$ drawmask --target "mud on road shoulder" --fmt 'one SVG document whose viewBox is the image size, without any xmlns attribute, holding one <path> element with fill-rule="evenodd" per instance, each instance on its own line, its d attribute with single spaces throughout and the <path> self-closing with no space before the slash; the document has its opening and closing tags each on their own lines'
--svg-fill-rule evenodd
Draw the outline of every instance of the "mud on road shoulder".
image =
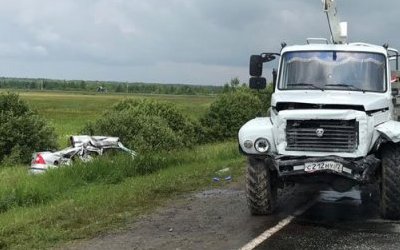
<svg viewBox="0 0 400 250">
<path fill-rule="evenodd" d="M 269 227 L 273 226 L 283 218 L 292 213 L 300 206 L 312 198 L 316 192 L 308 187 L 297 186 L 284 189 L 279 196 L 277 214 L 273 216 L 251 216 L 247 207 L 245 193 L 245 185 L 243 181 L 229 184 L 220 188 L 207 190 L 178 197 L 170 201 L 164 206 L 158 209 L 154 213 L 141 217 L 122 232 L 109 234 L 88 241 L 75 243 L 64 249 L 238 249 Z"/>
</svg>

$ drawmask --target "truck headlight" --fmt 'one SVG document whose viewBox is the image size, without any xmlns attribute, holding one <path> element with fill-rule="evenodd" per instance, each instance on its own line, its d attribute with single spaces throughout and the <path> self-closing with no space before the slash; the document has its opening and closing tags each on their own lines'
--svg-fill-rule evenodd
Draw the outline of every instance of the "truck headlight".
<svg viewBox="0 0 400 250">
<path fill-rule="evenodd" d="M 259 138 L 259 140 L 258 138 L 254 144 L 255 149 L 260 153 L 265 153 L 269 150 L 270 146 L 270 144 L 268 140 L 264 138 Z"/>
</svg>

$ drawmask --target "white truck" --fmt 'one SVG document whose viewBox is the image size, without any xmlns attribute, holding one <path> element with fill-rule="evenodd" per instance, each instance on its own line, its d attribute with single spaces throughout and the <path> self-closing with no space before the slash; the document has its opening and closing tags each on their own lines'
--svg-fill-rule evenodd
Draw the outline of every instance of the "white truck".
<svg viewBox="0 0 400 250">
<path fill-rule="evenodd" d="M 263 215 L 272 213 L 275 209 L 278 188 L 282 188 L 289 183 L 322 183 L 330 185 L 333 189 L 342 192 L 346 191 L 357 185 L 361 187 L 374 183 L 380 186 L 380 209 L 382 217 L 389 219 L 400 219 L 400 122 L 395 121 L 393 96 L 398 94 L 392 87 L 391 63 L 398 67 L 399 52 L 385 45 L 380 46 L 363 43 L 347 43 L 347 23 L 340 23 L 337 16 L 336 1 L 326 0 L 322 2 L 327 16 L 332 37 L 330 42 L 326 39 L 308 39 L 306 45 L 287 46 L 283 43 L 280 53 L 266 53 L 250 56 L 250 87 L 254 89 L 263 89 L 266 85 L 266 79 L 262 77 L 263 64 L 279 57 L 279 69 L 273 72 L 273 84 L 274 92 L 271 99 L 270 116 L 256 118 L 243 125 L 238 134 L 240 152 L 248 157 L 248 162 L 246 179 L 248 205 L 252 214 Z"/>
</svg>

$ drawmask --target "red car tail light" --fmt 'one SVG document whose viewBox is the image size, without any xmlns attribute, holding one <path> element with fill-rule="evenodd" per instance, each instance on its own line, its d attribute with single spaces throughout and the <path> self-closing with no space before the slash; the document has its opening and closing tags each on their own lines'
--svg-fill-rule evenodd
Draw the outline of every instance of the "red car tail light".
<svg viewBox="0 0 400 250">
<path fill-rule="evenodd" d="M 45 161 L 41 155 L 42 154 L 37 154 L 37 155 L 34 161 L 34 164 L 46 164 Z"/>
</svg>

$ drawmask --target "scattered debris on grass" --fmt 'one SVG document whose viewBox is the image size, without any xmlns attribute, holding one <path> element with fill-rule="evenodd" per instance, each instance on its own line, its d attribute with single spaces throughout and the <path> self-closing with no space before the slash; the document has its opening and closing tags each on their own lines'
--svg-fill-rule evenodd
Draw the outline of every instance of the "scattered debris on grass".
<svg viewBox="0 0 400 250">
<path fill-rule="evenodd" d="M 216 172 L 219 174 L 223 174 L 226 173 L 230 171 L 230 168 L 225 168 L 223 169 L 222 169 Z"/>
<path fill-rule="evenodd" d="M 231 175 L 230 176 L 231 170 L 230 168 L 225 168 L 220 170 L 219 170 L 215 172 L 216 174 L 216 176 L 211 179 L 215 182 L 218 182 L 222 180 L 229 181 L 233 180 Z"/>
<path fill-rule="evenodd" d="M 219 182 L 220 180 L 220 178 L 216 177 L 214 177 L 213 180 L 215 182 Z"/>
</svg>

